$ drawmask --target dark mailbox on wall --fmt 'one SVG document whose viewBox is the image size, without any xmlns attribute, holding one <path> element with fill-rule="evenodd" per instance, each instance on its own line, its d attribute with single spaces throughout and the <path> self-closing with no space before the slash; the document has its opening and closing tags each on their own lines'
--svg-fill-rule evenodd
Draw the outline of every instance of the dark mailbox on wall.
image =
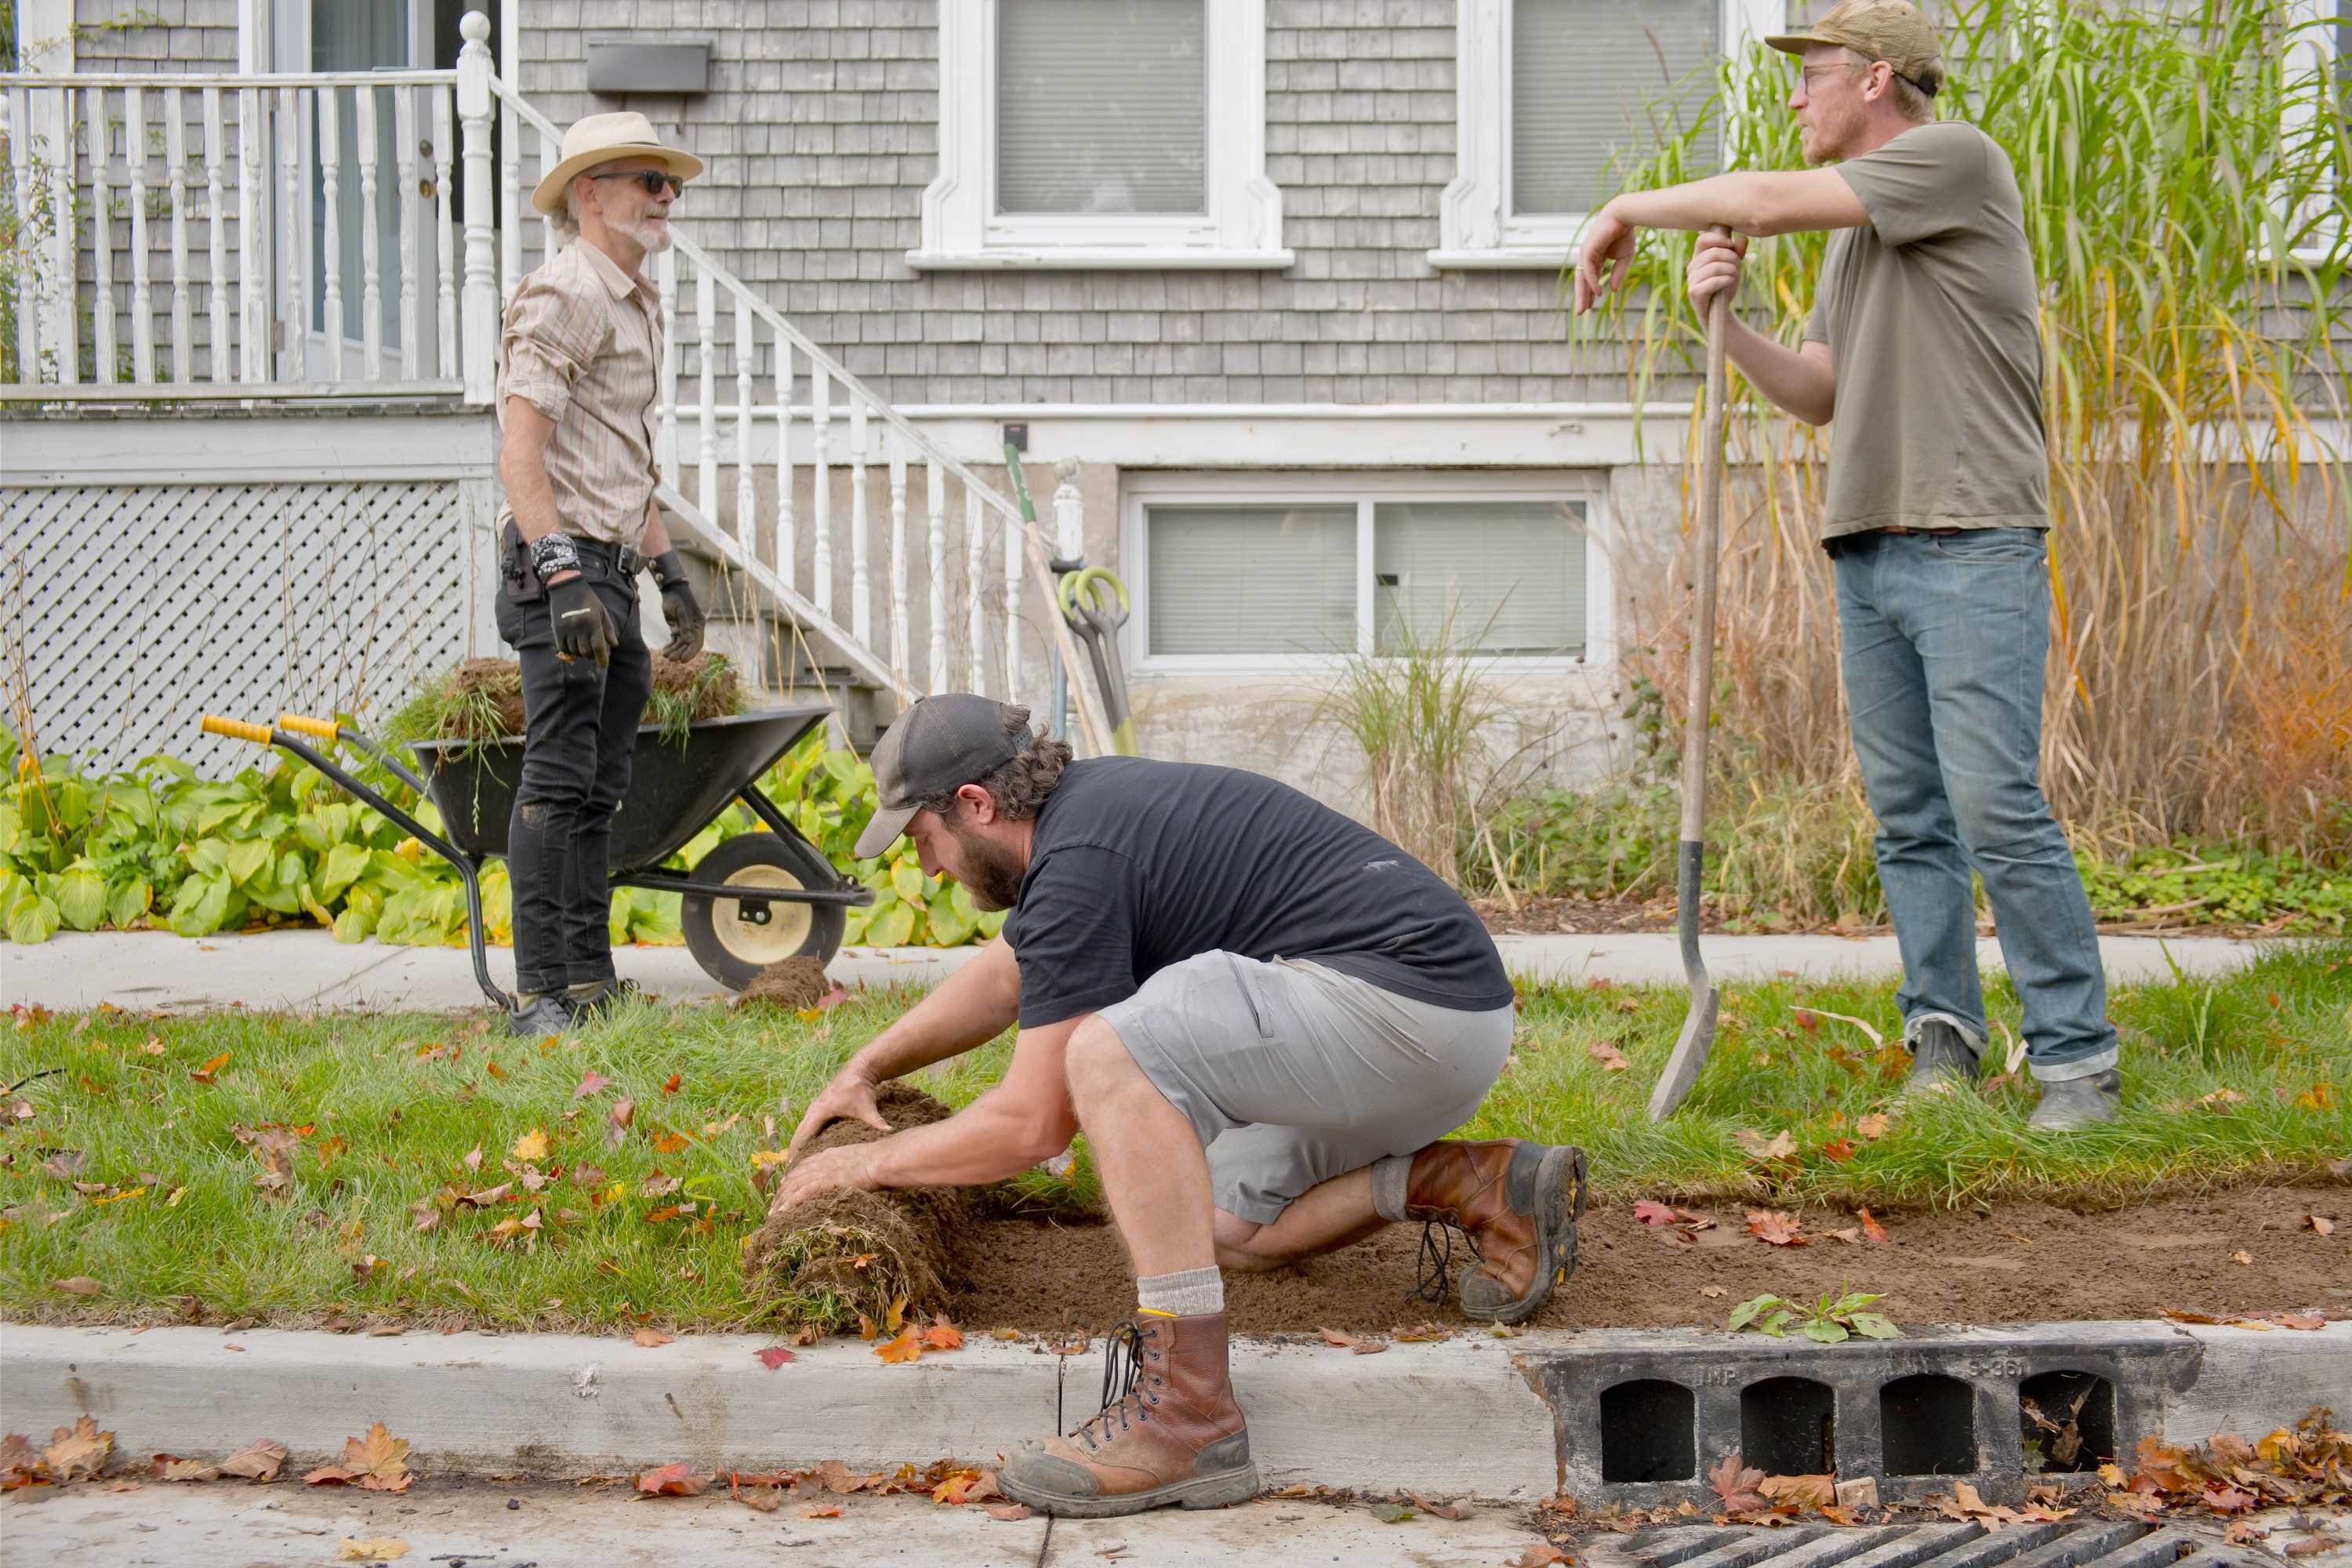
<svg viewBox="0 0 2352 1568">
<path fill-rule="evenodd" d="M 588 87 L 593 92 L 611 95 L 657 94 L 700 94 L 708 92 L 710 47 L 709 43 L 648 43 L 622 40 L 588 43 L 587 48 Z"/>
</svg>

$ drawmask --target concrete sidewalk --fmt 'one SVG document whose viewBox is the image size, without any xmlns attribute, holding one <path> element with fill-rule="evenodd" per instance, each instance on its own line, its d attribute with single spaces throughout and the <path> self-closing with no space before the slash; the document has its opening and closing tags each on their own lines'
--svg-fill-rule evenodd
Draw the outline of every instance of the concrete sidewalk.
<svg viewBox="0 0 2352 1568">
<path fill-rule="evenodd" d="M 184 939 L 163 932 L 62 932 L 37 947 L 0 944 L 0 1005 L 37 1005 L 56 1011 L 84 1010 L 104 1003 L 124 1008 L 243 1006 L 257 1009 L 461 1010 L 483 1005 L 465 949 L 339 943 L 324 930 Z M 1621 984 L 1681 984 L 1683 973 L 1676 940 L 1670 932 L 1594 935 L 1504 935 L 1496 940 L 1511 972 L 1523 979 L 1558 984 L 1603 979 Z M 1828 979 L 1898 974 L 1901 962 L 1894 937 L 1720 935 L 1705 939 L 1706 961 L 1717 980 Z M 2113 983 L 2162 979 L 2173 972 L 2209 976 L 2252 962 L 2261 944 L 2220 938 L 2102 937 L 2102 957 Z M 828 968 L 835 980 L 853 988 L 927 987 L 951 973 L 978 950 L 845 948 Z M 667 997 L 706 998 L 725 994 L 683 948 L 638 946 L 615 954 L 620 973 Z M 512 985 L 511 955 L 496 948 L 488 959 L 495 984 Z M 1979 960 L 1989 971 L 2001 965 L 1998 942 L 1979 942 Z"/>
</svg>

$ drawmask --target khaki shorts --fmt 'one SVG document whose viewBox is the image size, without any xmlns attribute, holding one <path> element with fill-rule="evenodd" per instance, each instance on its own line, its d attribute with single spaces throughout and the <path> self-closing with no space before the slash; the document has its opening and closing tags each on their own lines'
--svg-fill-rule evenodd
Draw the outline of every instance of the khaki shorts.
<svg viewBox="0 0 2352 1568">
<path fill-rule="evenodd" d="M 1423 1147 L 1469 1121 L 1507 1063 L 1512 1037 L 1512 1007 L 1469 1013 L 1412 1000 L 1312 962 L 1261 962 L 1213 951 L 1161 969 L 1134 996 L 1099 1010 L 1149 1079 L 1189 1119 L 1206 1150 L 1216 1206 L 1253 1224 L 1271 1224 L 1291 1201 L 1321 1182 Z"/>
</svg>

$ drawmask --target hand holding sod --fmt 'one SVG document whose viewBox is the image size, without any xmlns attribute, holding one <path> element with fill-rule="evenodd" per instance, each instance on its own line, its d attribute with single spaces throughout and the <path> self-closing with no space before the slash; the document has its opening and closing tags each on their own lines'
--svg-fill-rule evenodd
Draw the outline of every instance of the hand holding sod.
<svg viewBox="0 0 2352 1568">
<path fill-rule="evenodd" d="M 807 1146 L 825 1126 L 837 1120 L 857 1120 L 886 1133 L 895 1131 L 879 1112 L 877 1096 L 878 1079 L 855 1057 L 809 1104 L 788 1145 L 787 1169 L 798 1170 Z"/>
<path fill-rule="evenodd" d="M 871 1191 L 882 1184 L 873 1173 L 877 1143 L 843 1145 L 808 1154 L 790 1162 L 768 1208 L 770 1215 L 784 1212 L 826 1191 L 843 1188 Z"/>
</svg>

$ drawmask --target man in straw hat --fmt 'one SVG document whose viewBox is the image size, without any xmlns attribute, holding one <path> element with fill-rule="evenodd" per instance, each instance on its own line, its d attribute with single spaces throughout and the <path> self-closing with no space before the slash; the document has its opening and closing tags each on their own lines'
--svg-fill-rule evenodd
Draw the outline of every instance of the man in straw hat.
<svg viewBox="0 0 2352 1568">
<path fill-rule="evenodd" d="M 505 315 L 501 363 L 502 590 L 495 609 L 501 637 L 517 650 L 526 721 L 523 765 L 508 835 L 518 998 L 509 1030 L 522 1036 L 556 1033 L 619 995 L 608 941 L 610 824 L 629 784 L 635 735 L 651 687 L 651 658 L 639 628 L 635 575 L 649 563 L 660 587 L 672 660 L 691 659 L 702 647 L 704 619 L 656 509 L 654 409 L 664 333 L 656 291 L 639 271 L 647 254 L 667 249 L 669 206 L 704 164 L 691 154 L 664 146 L 641 113 L 593 114 L 572 125 L 531 201 L 569 243 L 520 282 Z"/>
<path fill-rule="evenodd" d="M 2035 278 L 2013 168 L 2000 147 L 1973 125 L 1934 119 L 1945 69 L 1934 27 L 1907 0 L 1843 0 L 1806 31 L 1765 40 L 1801 61 L 1791 106 L 1811 171 L 1738 173 L 1612 199 L 1589 224 L 1576 270 L 1576 310 L 1588 310 L 1626 273 L 1639 227 L 1704 230 L 1686 278 L 1695 305 L 1736 286 L 1750 237 L 1832 230 L 1802 348 L 1792 350 L 1729 318 L 1727 353 L 1754 386 L 1801 421 L 1836 425 L 1828 473 L 1823 542 L 1833 559 L 1852 736 L 1879 832 L 1876 856 L 1906 975 L 1900 994 L 1916 1092 L 1974 1083 L 1988 1025 L 1976 959 L 1972 867 L 1987 887 L 2042 1097 L 2030 1125 L 2053 1131 L 2111 1120 L 2120 1104 L 2118 1055 L 2091 912 L 2068 844 L 2039 790 L 2038 757 L 2050 605 L 2044 541 L 2049 523 Z"/>
</svg>

